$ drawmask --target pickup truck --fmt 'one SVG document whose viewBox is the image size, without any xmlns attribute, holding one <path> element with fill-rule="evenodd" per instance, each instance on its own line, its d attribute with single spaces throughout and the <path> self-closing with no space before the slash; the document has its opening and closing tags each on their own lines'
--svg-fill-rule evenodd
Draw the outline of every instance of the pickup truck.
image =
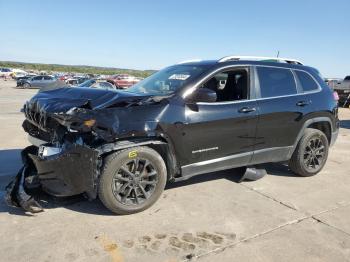
<svg viewBox="0 0 350 262">
<path fill-rule="evenodd" d="M 340 106 L 344 106 L 349 105 L 350 101 L 349 94 L 350 96 L 350 75 L 348 76 L 346 76 L 342 82 L 334 87 L 334 90 L 338 93 L 339 99 L 339 104 Z"/>
</svg>

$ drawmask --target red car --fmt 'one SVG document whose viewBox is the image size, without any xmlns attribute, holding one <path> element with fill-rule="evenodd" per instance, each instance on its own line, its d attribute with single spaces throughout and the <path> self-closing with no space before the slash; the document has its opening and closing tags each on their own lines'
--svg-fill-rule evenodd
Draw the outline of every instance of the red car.
<svg viewBox="0 0 350 262">
<path fill-rule="evenodd" d="M 117 74 L 119 75 L 115 75 L 107 79 L 109 82 L 113 82 L 117 89 L 125 89 L 139 82 L 141 79 L 130 75 L 124 74 Z"/>
</svg>

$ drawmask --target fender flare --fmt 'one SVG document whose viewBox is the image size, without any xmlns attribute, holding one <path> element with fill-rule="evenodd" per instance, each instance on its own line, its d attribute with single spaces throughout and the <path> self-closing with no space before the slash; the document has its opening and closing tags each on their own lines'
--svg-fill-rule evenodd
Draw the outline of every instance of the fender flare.
<svg viewBox="0 0 350 262">
<path fill-rule="evenodd" d="M 333 133 L 333 125 L 330 117 L 314 117 L 316 118 L 312 118 L 305 121 L 302 127 L 299 132 L 297 137 L 288 155 L 288 158 L 292 158 L 291 157 L 295 150 L 306 129 L 309 126 L 314 123 L 321 122 L 328 122 L 330 125 L 331 129 L 331 133 Z M 330 145 L 333 141 L 333 138 L 330 143 Z"/>
<path fill-rule="evenodd" d="M 168 180 L 172 180 L 179 171 L 179 165 L 176 158 L 175 149 L 170 139 L 164 134 L 160 134 L 160 136 L 154 137 L 144 137 L 140 138 L 128 139 L 117 141 L 113 143 L 108 143 L 104 144 L 99 147 L 95 148 L 99 153 L 100 158 L 101 157 L 106 154 L 116 151 L 133 147 L 140 146 L 151 146 L 162 145 L 167 147 L 166 157 L 165 161 L 168 168 Z"/>
</svg>

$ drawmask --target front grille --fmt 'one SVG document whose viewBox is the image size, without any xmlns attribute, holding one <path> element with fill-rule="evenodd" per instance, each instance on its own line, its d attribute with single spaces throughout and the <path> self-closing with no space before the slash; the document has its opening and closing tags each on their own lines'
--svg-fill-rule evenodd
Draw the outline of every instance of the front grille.
<svg viewBox="0 0 350 262">
<path fill-rule="evenodd" d="M 26 105 L 24 108 L 24 113 L 27 120 L 38 127 L 44 130 L 47 130 L 47 125 L 48 119 L 44 113 L 41 113 L 37 112 L 29 107 L 28 108 L 28 104 L 26 104 Z"/>
</svg>

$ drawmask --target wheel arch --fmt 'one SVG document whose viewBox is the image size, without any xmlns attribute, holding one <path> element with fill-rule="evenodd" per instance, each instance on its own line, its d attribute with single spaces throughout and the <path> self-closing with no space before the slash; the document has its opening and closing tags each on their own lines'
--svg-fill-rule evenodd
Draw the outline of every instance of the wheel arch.
<svg viewBox="0 0 350 262">
<path fill-rule="evenodd" d="M 324 133 L 326 136 L 330 146 L 332 143 L 332 134 L 333 130 L 331 118 L 329 117 L 323 116 L 325 117 L 317 117 L 306 120 L 298 134 L 298 135 L 293 145 L 292 150 L 290 150 L 289 154 L 289 158 L 291 157 L 297 146 L 304 133 L 307 128 L 312 128 L 317 129 Z"/>
<path fill-rule="evenodd" d="M 139 146 L 146 146 L 151 148 L 155 150 L 163 159 L 167 168 L 167 172 L 168 180 L 172 180 L 179 171 L 179 166 L 177 162 L 176 156 L 172 142 L 165 136 L 158 136 L 156 137 L 146 137 L 121 140 L 113 143 L 104 144 L 97 149 L 99 152 L 101 157 L 104 158 L 112 153 L 120 150 L 134 147 Z"/>
</svg>

